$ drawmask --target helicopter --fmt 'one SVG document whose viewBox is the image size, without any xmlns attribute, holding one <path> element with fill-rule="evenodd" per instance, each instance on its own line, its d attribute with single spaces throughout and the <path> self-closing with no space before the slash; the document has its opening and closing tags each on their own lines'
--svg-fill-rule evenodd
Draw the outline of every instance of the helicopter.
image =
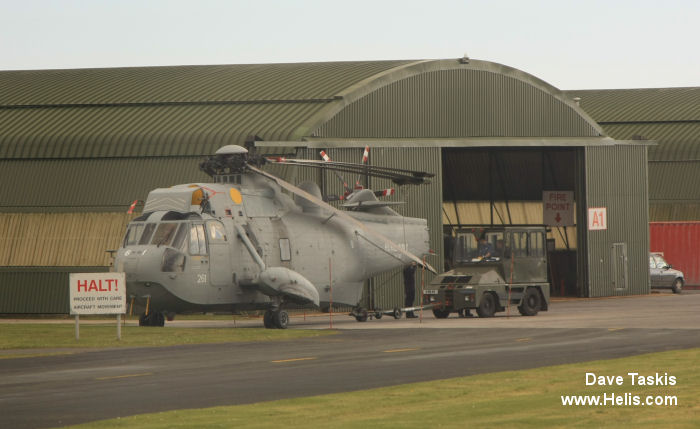
<svg viewBox="0 0 700 429">
<path fill-rule="evenodd" d="M 340 177 L 340 172 L 361 173 L 390 179 L 398 185 L 429 183 L 430 173 L 324 160 L 304 160 L 258 155 L 240 145 L 226 145 L 199 165 L 200 169 L 213 178 L 213 183 L 193 183 L 155 189 L 148 194 L 142 213 L 128 224 L 123 241 L 114 258 L 114 271 L 125 273 L 131 311 L 140 312 L 139 326 L 164 326 L 166 317 L 171 321 L 176 313 L 264 311 L 263 323 L 266 328 L 286 329 L 290 320 L 285 307 L 290 304 L 312 305 L 323 310 L 336 305 L 349 305 L 359 309 L 364 283 L 369 278 L 398 267 L 413 263 L 435 272 L 423 257 L 430 253 L 429 235 L 426 219 L 402 217 L 389 206 L 401 203 L 378 200 L 377 196 L 388 192 L 361 188 L 346 189 L 344 196 L 325 199 L 342 201 L 343 210 L 334 207 L 324 200 L 318 185 L 310 180 L 295 186 L 263 170 L 266 163 L 332 169 Z"/>
</svg>

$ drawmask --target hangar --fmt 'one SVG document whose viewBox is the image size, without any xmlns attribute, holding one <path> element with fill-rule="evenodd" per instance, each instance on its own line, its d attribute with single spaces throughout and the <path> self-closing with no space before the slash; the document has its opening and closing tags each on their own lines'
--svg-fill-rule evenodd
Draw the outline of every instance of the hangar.
<svg viewBox="0 0 700 429">
<path fill-rule="evenodd" d="M 650 139 L 656 143 L 648 148 L 650 221 L 700 221 L 700 135 L 700 87 L 684 87 L 680 88 L 660 88 L 566 91 L 567 96 L 579 98 L 581 107 L 592 116 L 608 135 L 616 139 Z"/>
<path fill-rule="evenodd" d="M 316 158 L 322 148 L 338 161 L 359 161 L 365 145 L 371 146 L 370 163 L 434 172 L 437 176 L 431 185 L 399 188 L 395 199 L 407 202 L 398 212 L 428 219 L 435 256 L 432 265 L 444 266 L 443 237 L 456 227 L 479 224 L 543 224 L 543 191 L 571 192 L 574 225 L 553 226 L 548 238 L 552 246 L 554 294 L 590 297 L 649 293 L 647 252 L 649 247 L 647 165 L 648 140 L 614 140 L 568 95 L 526 72 L 498 64 L 466 58 L 437 60 L 193 66 L 0 72 L 0 169 L 4 186 L 0 189 L 0 313 L 67 313 L 67 272 L 109 270 L 109 250 L 119 247 L 132 200 L 144 200 L 150 189 L 183 183 L 209 180 L 198 168 L 198 162 L 221 146 L 254 141 L 261 151 L 294 153 L 301 157 Z M 399 273 L 388 273 L 370 282 L 365 293 L 374 306 L 391 307 L 403 299 Z M 287 180 L 317 179 L 327 193 L 339 193 L 340 185 L 330 174 L 279 169 Z M 366 177 L 366 185 L 378 190 L 390 184 Z M 589 213 L 604 218 L 591 228 Z"/>
</svg>

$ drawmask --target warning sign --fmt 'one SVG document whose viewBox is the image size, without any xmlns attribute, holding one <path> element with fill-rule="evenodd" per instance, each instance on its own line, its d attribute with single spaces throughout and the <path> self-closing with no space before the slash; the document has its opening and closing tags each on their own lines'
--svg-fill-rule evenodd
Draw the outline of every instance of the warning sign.
<svg viewBox="0 0 700 429">
<path fill-rule="evenodd" d="M 76 315 L 101 314 L 126 314 L 126 286 L 124 273 L 70 273 L 69 278 L 69 294 L 71 314 Z"/>
<path fill-rule="evenodd" d="M 607 207 L 596 207 L 594 208 L 588 208 L 588 230 L 607 230 Z"/>
<path fill-rule="evenodd" d="M 543 191 L 543 224 L 550 226 L 569 226 L 574 225 L 574 195 L 573 191 Z"/>
</svg>

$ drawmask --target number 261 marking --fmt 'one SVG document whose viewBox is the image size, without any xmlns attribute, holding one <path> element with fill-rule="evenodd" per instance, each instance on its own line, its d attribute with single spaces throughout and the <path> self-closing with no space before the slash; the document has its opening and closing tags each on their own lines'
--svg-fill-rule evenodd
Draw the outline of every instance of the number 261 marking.
<svg viewBox="0 0 700 429">
<path fill-rule="evenodd" d="M 207 275 L 205 274 L 198 274 L 197 277 L 197 282 L 198 284 L 207 283 Z"/>
</svg>

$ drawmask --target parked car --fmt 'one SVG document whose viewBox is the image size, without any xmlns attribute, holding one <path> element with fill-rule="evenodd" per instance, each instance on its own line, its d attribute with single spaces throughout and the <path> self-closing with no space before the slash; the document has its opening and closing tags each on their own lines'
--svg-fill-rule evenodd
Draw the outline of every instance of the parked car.
<svg viewBox="0 0 700 429">
<path fill-rule="evenodd" d="M 649 259 L 651 286 L 652 289 L 671 289 L 675 293 L 681 293 L 684 283 L 684 276 L 682 272 L 673 268 L 663 257 L 663 253 L 657 252 L 650 252 Z"/>
</svg>

